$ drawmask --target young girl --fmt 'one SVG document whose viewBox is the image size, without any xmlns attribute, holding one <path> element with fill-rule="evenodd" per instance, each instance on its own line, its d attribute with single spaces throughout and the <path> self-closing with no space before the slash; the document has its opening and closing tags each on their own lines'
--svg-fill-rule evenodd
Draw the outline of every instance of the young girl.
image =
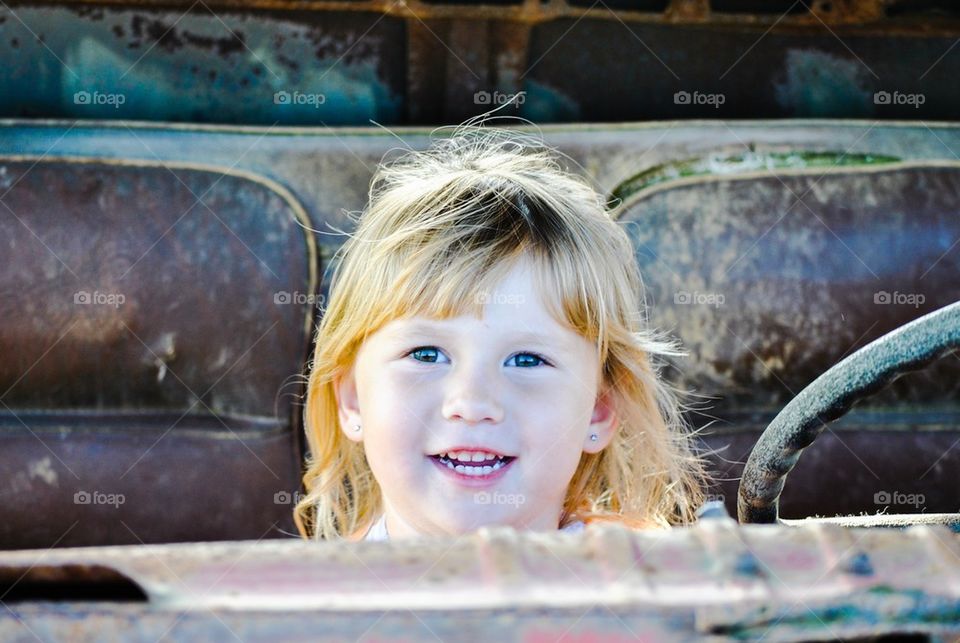
<svg viewBox="0 0 960 643">
<path fill-rule="evenodd" d="M 643 286 L 629 236 L 608 214 L 603 198 L 582 179 L 561 169 L 555 151 L 519 133 L 467 124 L 429 148 L 378 166 L 357 230 L 342 247 L 317 335 L 304 416 L 310 453 L 303 481 L 306 493 L 295 509 L 295 522 L 303 538 L 363 540 L 463 534 L 483 526 L 506 525 L 519 530 L 579 530 L 591 522 L 616 521 L 637 529 L 691 523 L 704 497 L 704 466 L 692 446 L 674 391 L 660 379 L 653 357 L 679 354 L 675 345 L 647 327 L 643 307 Z"/>
</svg>

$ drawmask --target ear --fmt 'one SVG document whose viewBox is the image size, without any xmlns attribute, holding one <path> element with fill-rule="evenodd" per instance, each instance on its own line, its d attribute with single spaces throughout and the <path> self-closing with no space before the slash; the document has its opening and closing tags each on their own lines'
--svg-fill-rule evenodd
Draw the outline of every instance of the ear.
<svg viewBox="0 0 960 643">
<path fill-rule="evenodd" d="M 615 397 L 612 389 L 604 389 L 598 396 L 594 407 L 588 432 L 585 437 L 583 451 L 590 453 L 597 453 L 609 445 L 613 438 L 618 421 L 618 417 L 615 406 Z M 598 434 L 598 440 L 593 442 L 590 438 L 590 434 Z"/>
<path fill-rule="evenodd" d="M 355 366 L 351 366 L 345 374 L 334 380 L 334 390 L 337 402 L 340 428 L 347 438 L 356 442 L 362 442 L 362 424 L 359 407 L 355 374 Z M 357 431 L 353 430 L 357 424 L 361 425 L 361 430 Z"/>
</svg>

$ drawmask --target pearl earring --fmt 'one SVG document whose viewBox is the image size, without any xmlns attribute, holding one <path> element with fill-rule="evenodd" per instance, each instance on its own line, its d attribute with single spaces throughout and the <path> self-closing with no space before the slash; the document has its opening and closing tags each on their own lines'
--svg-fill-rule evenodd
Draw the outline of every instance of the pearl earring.
<svg viewBox="0 0 960 643">
<path fill-rule="evenodd" d="M 598 434 L 594 433 L 590 435 L 590 440 L 594 442 L 598 440 Z"/>
</svg>

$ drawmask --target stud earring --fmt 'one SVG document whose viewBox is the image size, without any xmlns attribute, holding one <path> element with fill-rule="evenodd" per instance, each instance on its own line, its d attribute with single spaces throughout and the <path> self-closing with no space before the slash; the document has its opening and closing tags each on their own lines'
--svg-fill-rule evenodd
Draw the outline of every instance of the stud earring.
<svg viewBox="0 0 960 643">
<path fill-rule="evenodd" d="M 599 437 L 598 434 L 594 433 L 592 435 L 591 433 L 590 439 L 591 441 L 595 442 L 597 441 Z"/>
<path fill-rule="evenodd" d="M 359 424 L 355 424 L 353 430 L 355 432 L 360 431 L 361 427 L 361 425 Z"/>
</svg>

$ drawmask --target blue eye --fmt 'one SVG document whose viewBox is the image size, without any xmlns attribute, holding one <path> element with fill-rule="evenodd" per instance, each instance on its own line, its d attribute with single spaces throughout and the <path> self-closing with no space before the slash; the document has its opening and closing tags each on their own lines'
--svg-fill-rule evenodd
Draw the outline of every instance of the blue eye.
<svg viewBox="0 0 960 643">
<path fill-rule="evenodd" d="M 419 347 L 414 349 L 407 353 L 408 356 L 417 353 L 421 353 L 425 352 L 430 353 L 437 353 L 438 351 L 433 347 Z M 422 360 L 415 358 L 418 361 L 425 361 L 429 363 L 433 363 L 436 362 L 436 355 L 432 359 Z"/>
<path fill-rule="evenodd" d="M 531 353 L 519 353 L 515 355 L 510 359 L 523 357 L 527 357 L 531 358 L 535 361 L 547 363 L 544 359 L 538 355 Z M 528 359 L 525 364 L 528 366 L 536 366 L 540 364 L 533 363 L 532 365 Z"/>
<path fill-rule="evenodd" d="M 415 361 L 422 361 L 426 363 L 436 363 L 438 351 L 437 347 L 427 346 L 423 346 L 410 350 L 405 356 L 414 356 Z M 532 362 L 528 359 L 517 365 L 526 367 L 532 367 L 540 365 L 541 362 L 546 365 L 550 363 L 543 357 L 535 353 L 524 352 L 516 354 L 509 359 L 521 358 L 520 357 L 532 358 Z M 427 354 L 425 359 L 420 359 L 415 356 L 419 353 L 422 354 Z"/>
</svg>

